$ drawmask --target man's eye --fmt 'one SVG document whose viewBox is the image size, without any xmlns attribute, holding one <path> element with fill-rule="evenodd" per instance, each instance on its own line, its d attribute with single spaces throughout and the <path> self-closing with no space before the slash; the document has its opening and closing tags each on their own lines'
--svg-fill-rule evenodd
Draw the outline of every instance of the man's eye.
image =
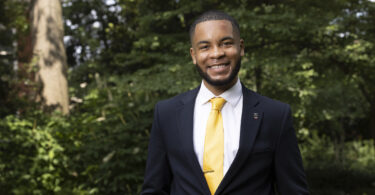
<svg viewBox="0 0 375 195">
<path fill-rule="evenodd" d="M 208 49 L 208 46 L 206 45 L 204 46 L 199 47 L 199 49 L 204 50 L 204 49 Z"/>
<path fill-rule="evenodd" d="M 233 45 L 233 42 L 224 42 L 223 44 L 224 46 L 228 46 Z"/>
</svg>

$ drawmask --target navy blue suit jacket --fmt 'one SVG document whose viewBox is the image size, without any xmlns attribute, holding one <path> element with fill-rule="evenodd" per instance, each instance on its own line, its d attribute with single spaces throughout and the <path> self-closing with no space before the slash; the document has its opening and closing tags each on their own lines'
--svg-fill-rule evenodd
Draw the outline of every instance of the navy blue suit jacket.
<svg viewBox="0 0 375 195">
<path fill-rule="evenodd" d="M 243 86 L 243 107 L 241 124 L 239 150 L 234 160 L 219 186 L 215 194 L 244 195 L 273 195 L 276 191 L 282 195 L 298 195 L 309 194 L 301 157 L 292 123 L 291 113 L 289 105 L 260 95 L 248 89 Z M 170 99 L 159 102 L 155 106 L 153 126 L 151 132 L 144 182 L 141 194 L 204 195 L 209 195 L 210 192 L 203 173 L 196 156 L 193 145 L 193 120 L 195 100 L 200 87 L 191 91 L 181 94 Z"/>
</svg>

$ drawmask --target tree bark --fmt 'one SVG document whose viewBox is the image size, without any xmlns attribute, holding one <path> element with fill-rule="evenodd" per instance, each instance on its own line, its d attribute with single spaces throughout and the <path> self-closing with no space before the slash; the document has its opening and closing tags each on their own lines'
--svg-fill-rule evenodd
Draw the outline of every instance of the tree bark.
<svg viewBox="0 0 375 195">
<path fill-rule="evenodd" d="M 33 59 L 38 67 L 38 71 L 36 75 L 36 81 L 41 82 L 41 93 L 39 99 L 43 104 L 44 108 L 51 110 L 59 109 L 64 114 L 69 114 L 69 108 L 68 85 L 66 76 L 67 66 L 67 62 L 65 50 L 63 42 L 63 37 L 64 31 L 63 27 L 62 10 L 61 2 L 58 0 L 31 0 L 31 27 L 33 39 L 33 52 L 34 56 Z"/>
<path fill-rule="evenodd" d="M 255 75 L 255 81 L 256 91 L 257 93 L 261 93 L 262 76 L 262 68 L 261 66 L 257 64 L 255 67 L 254 71 Z"/>
<path fill-rule="evenodd" d="M 369 129 L 371 138 L 375 141 L 375 97 L 374 95 L 373 102 L 370 103 L 371 107 L 370 105 L 370 114 L 369 119 L 370 117 L 370 122 Z"/>
</svg>

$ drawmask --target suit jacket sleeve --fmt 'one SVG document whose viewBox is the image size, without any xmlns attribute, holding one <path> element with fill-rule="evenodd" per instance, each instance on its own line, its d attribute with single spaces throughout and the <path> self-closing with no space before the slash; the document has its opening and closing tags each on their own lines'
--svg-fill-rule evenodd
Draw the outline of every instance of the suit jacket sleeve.
<svg viewBox="0 0 375 195">
<path fill-rule="evenodd" d="M 282 130 L 280 134 L 277 147 L 275 153 L 275 159 L 274 163 L 275 175 L 277 189 L 279 194 L 284 195 L 300 195 L 309 194 L 305 175 L 302 163 L 302 159 L 297 143 L 295 132 L 292 124 L 292 120 L 291 113 L 289 105 L 288 105 L 284 112 Z"/>
<path fill-rule="evenodd" d="M 150 139 L 148 149 L 148 154 L 145 173 L 144 182 L 141 193 L 141 195 L 145 195 L 158 194 L 158 195 L 165 194 L 169 194 L 170 190 L 171 174 L 170 167 L 168 162 L 166 149 L 163 140 L 162 132 L 160 128 L 159 120 L 158 105 L 160 104 L 156 104 L 154 114 L 154 119 L 151 131 Z"/>
</svg>

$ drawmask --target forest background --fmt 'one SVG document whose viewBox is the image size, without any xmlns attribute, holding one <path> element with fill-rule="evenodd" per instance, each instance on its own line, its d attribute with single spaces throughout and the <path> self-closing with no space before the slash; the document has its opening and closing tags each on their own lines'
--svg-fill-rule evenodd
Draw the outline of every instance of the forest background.
<svg viewBox="0 0 375 195">
<path fill-rule="evenodd" d="M 199 85 L 200 79 L 190 59 L 188 28 L 194 18 L 204 11 L 215 9 L 227 12 L 238 20 L 245 43 L 245 54 L 239 75 L 242 82 L 248 87 L 261 94 L 290 104 L 293 110 L 294 124 L 310 188 L 312 194 L 352 194 L 365 195 L 375 194 L 375 2 L 368 0 L 253 0 L 209 0 L 203 1 L 175 0 L 0 0 L 0 194 L 139 194 L 143 179 L 149 133 L 152 124 L 153 108 L 156 102 L 194 88 Z"/>
</svg>

